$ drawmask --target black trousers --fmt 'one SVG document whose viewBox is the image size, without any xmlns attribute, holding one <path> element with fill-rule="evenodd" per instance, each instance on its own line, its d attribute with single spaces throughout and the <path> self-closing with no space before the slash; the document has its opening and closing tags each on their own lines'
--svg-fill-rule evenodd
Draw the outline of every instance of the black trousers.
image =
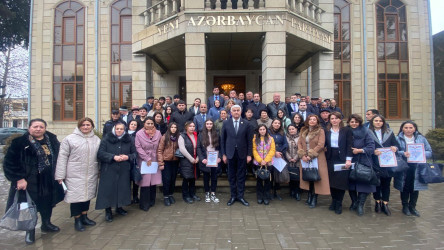
<svg viewBox="0 0 444 250">
<path fill-rule="evenodd" d="M 81 215 L 81 213 L 89 210 L 90 202 L 91 201 L 84 201 L 86 202 L 71 203 L 70 205 L 71 217 L 73 217 Z"/>
<path fill-rule="evenodd" d="M 338 189 L 334 188 L 330 188 L 331 194 L 332 199 L 335 200 L 342 202 L 345 194 L 345 190 Z"/>
<path fill-rule="evenodd" d="M 156 185 L 151 185 L 153 186 L 144 187 L 140 187 L 140 202 L 139 206 L 142 208 L 149 208 L 152 206 L 154 206 L 156 197 Z"/>
<path fill-rule="evenodd" d="M 272 186 L 270 179 L 264 180 L 257 178 L 257 183 L 256 187 L 257 191 L 257 199 L 260 200 L 271 200 L 271 184 Z"/>
<path fill-rule="evenodd" d="M 232 159 L 228 159 L 228 179 L 230 184 L 230 188 L 231 198 L 235 198 L 240 199 L 244 197 L 245 186 L 246 174 L 246 159 L 241 159 L 238 154 L 238 150 L 236 148 Z"/>
<path fill-rule="evenodd" d="M 204 188 L 205 192 L 216 192 L 217 184 L 217 167 L 211 167 L 210 170 L 212 170 L 208 173 L 203 172 L 205 173 L 203 175 L 204 177 Z M 211 190 L 210 187 L 210 179 L 211 181 Z"/>
<path fill-rule="evenodd" d="M 278 189 L 279 191 L 281 188 L 280 183 L 277 183 L 275 180 L 275 174 L 279 174 L 276 172 L 280 172 L 275 168 L 274 167 L 271 169 L 272 177 L 272 185 L 274 193 L 276 193 Z"/>
<path fill-rule="evenodd" d="M 376 188 L 376 192 L 373 193 L 373 196 L 375 200 L 380 200 L 388 202 L 389 201 L 390 193 L 390 185 L 392 178 L 393 177 L 389 177 L 385 178 L 381 177 L 380 180 L 380 186 L 377 186 Z"/>
<path fill-rule="evenodd" d="M 178 169 L 179 161 L 164 161 L 164 169 L 162 172 L 163 192 L 164 197 L 170 196 L 174 193 L 177 174 Z"/>
<path fill-rule="evenodd" d="M 293 191 L 297 193 L 301 193 L 300 185 L 300 181 L 290 180 L 289 185 L 290 191 Z"/>
<path fill-rule="evenodd" d="M 182 194 L 183 198 L 188 198 L 186 197 L 192 198 L 196 193 L 195 182 L 195 178 L 191 178 L 189 179 L 183 178 L 182 185 Z"/>
<path fill-rule="evenodd" d="M 133 197 L 138 197 L 139 190 L 139 186 L 133 181 L 131 181 L 132 183 L 132 191 Z"/>
<path fill-rule="evenodd" d="M 415 208 L 419 195 L 419 191 L 415 191 L 414 189 L 415 173 L 415 167 L 417 166 L 409 166 L 409 168 L 406 173 L 405 182 L 405 184 L 403 190 L 400 195 L 401 195 L 401 199 L 403 206 L 408 205 Z"/>
</svg>

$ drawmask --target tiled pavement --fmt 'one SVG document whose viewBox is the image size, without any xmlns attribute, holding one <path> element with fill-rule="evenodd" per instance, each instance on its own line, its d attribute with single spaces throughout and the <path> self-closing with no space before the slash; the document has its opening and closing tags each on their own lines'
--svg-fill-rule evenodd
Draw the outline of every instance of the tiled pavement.
<svg viewBox="0 0 444 250">
<path fill-rule="evenodd" d="M 245 198 L 251 203 L 250 207 L 245 207 L 236 202 L 232 207 L 227 207 L 226 202 L 229 197 L 228 189 L 224 188 L 219 194 L 220 204 L 200 202 L 189 205 L 184 203 L 176 192 L 176 204 L 169 207 L 164 206 L 159 193 L 156 205 L 147 212 L 140 211 L 135 204 L 126 208 L 130 213 L 126 216 L 115 216 L 113 223 L 105 223 L 104 212 L 92 210 L 88 215 L 98 223 L 95 227 L 88 227 L 85 232 L 76 232 L 73 227 L 73 219 L 69 218 L 69 206 L 63 202 L 56 207 L 52 219 L 53 223 L 61 228 L 60 233 L 40 233 L 39 224 L 36 233 L 36 244 L 27 247 L 24 242 L 24 232 L 12 232 L 0 229 L 0 249 L 68 249 L 241 249 L 348 249 L 353 248 L 379 249 L 383 248 L 400 249 L 444 249 L 444 185 L 431 185 L 429 191 L 420 192 L 418 208 L 422 217 L 407 217 L 402 214 L 399 194 L 396 190 L 392 190 L 391 202 L 392 216 L 373 213 L 373 200 L 367 200 L 364 217 L 359 217 L 353 212 L 348 211 L 350 200 L 346 194 L 343 214 L 337 215 L 328 210 L 329 197 L 320 197 L 318 205 L 315 209 L 309 209 L 302 201 L 298 202 L 289 198 L 287 189 L 282 190 L 284 201 L 273 201 L 269 206 L 259 205 L 255 202 L 254 188 L 248 188 Z M 4 211 L 9 184 L 5 179 L 1 169 L 0 180 L 0 211 Z M 198 195 L 203 196 L 201 188 Z"/>
</svg>

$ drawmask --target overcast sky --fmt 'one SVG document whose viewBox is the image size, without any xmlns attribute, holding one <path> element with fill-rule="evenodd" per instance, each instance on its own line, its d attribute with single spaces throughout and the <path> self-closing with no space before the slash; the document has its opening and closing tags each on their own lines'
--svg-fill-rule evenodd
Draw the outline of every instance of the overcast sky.
<svg viewBox="0 0 444 250">
<path fill-rule="evenodd" d="M 439 33 L 439 32 L 444 30 L 444 11 L 443 13 L 444 7 L 444 1 L 442 0 L 430 0 L 431 2 L 431 6 L 432 26 L 432 33 L 434 34 Z"/>
</svg>

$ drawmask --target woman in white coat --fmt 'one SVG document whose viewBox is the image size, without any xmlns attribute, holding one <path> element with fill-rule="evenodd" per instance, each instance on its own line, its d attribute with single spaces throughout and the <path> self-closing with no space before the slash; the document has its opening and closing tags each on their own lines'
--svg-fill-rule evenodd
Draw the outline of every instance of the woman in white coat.
<svg viewBox="0 0 444 250">
<path fill-rule="evenodd" d="M 97 224 L 86 216 L 89 209 L 91 199 L 95 198 L 96 194 L 98 179 L 98 167 L 97 154 L 101 140 L 93 133 L 94 123 L 90 118 L 86 117 L 79 120 L 77 126 L 72 134 L 68 135 L 62 142 L 60 148 L 55 175 L 55 179 L 66 184 L 67 190 L 64 198 L 65 202 L 70 203 L 71 215 L 75 218 L 75 222 L 74 226 L 77 231 L 85 231 L 84 225 L 93 225 Z"/>
</svg>

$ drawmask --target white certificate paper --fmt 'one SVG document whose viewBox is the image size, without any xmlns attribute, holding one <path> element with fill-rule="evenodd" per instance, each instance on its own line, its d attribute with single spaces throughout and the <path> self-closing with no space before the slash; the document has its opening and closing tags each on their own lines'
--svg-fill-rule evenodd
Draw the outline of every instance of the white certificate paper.
<svg viewBox="0 0 444 250">
<path fill-rule="evenodd" d="M 217 167 L 218 165 L 217 161 L 218 157 L 219 151 L 208 151 L 207 154 L 207 162 L 206 166 L 209 167 Z"/>
<path fill-rule="evenodd" d="M 152 165 L 148 166 L 146 161 L 142 161 L 141 168 L 141 174 L 156 174 L 158 169 L 158 163 L 156 162 L 151 162 L 151 164 Z"/>
<path fill-rule="evenodd" d="M 377 150 L 381 152 L 381 153 L 378 157 L 380 167 L 397 167 L 397 161 L 395 153 L 392 151 L 390 147 L 386 148 L 379 148 L 375 150 Z"/>
<path fill-rule="evenodd" d="M 407 152 L 411 153 L 410 154 L 410 156 L 407 160 L 408 163 L 426 163 L 426 158 L 425 153 L 424 144 L 420 143 L 418 144 L 407 144 Z"/>
<path fill-rule="evenodd" d="M 283 172 L 282 171 L 286 165 L 287 163 L 286 161 L 281 158 L 277 158 L 273 157 L 273 165 L 279 172 Z"/>
<path fill-rule="evenodd" d="M 308 162 L 304 162 L 306 161 L 301 160 L 301 164 L 302 168 L 314 168 L 318 169 L 318 160 L 319 159 L 315 158 Z"/>
</svg>

